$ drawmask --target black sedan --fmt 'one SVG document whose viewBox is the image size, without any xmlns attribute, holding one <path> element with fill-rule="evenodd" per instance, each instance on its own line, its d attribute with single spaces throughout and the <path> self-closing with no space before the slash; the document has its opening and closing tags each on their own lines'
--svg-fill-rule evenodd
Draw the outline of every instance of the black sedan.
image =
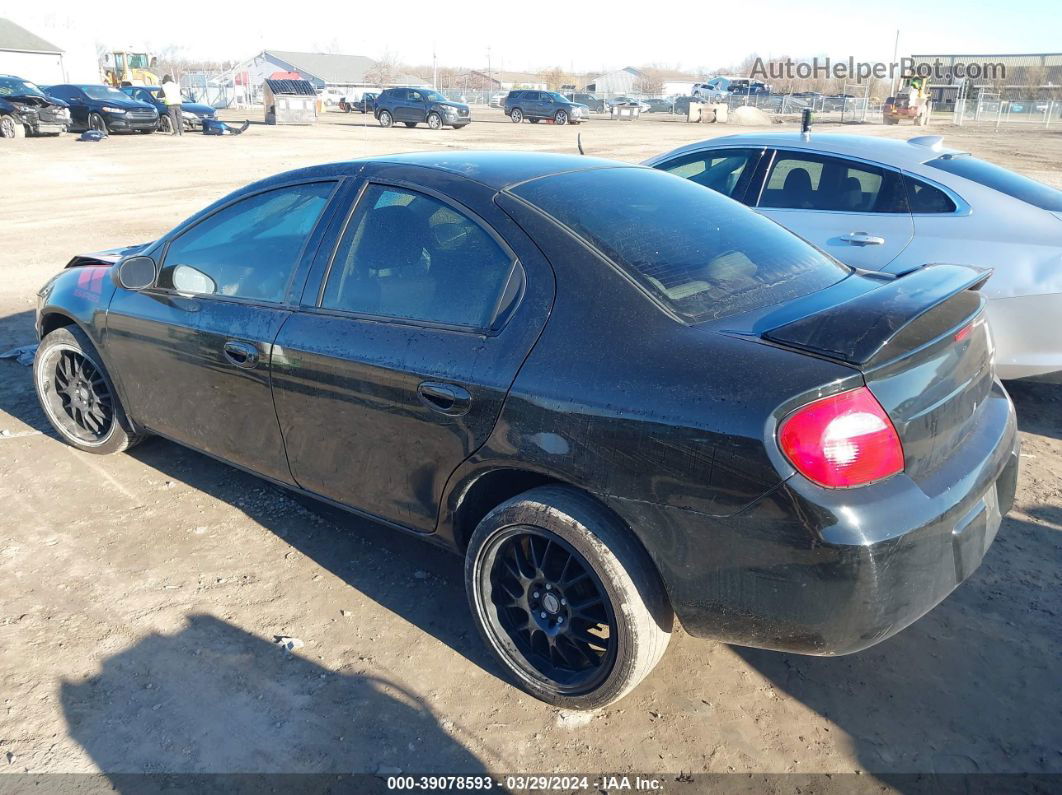
<svg viewBox="0 0 1062 795">
<path fill-rule="evenodd" d="M 71 119 L 70 129 L 77 131 L 92 129 L 105 133 L 118 132 L 152 133 L 157 130 L 160 122 L 158 113 L 154 106 L 131 98 L 121 91 L 108 85 L 84 84 L 62 84 L 46 87 L 46 94 L 62 100 L 68 105 Z"/>
<path fill-rule="evenodd" d="M 693 636 L 821 656 L 859 651 L 901 630 L 939 602 L 977 567 L 1013 501 L 1019 454 L 1013 405 L 994 374 L 979 288 L 987 273 L 939 264 L 896 278 L 849 269 L 734 201 L 670 174 L 604 160 L 545 154 L 432 152 L 313 167 L 268 178 L 221 199 L 150 244 L 76 257 L 39 292 L 35 385 L 44 409 L 62 440 L 87 453 L 114 453 L 159 434 L 287 487 L 462 553 L 471 612 L 487 644 L 519 686 L 552 704 L 588 709 L 618 700 L 648 674 L 667 647 L 675 613 Z"/>
</svg>

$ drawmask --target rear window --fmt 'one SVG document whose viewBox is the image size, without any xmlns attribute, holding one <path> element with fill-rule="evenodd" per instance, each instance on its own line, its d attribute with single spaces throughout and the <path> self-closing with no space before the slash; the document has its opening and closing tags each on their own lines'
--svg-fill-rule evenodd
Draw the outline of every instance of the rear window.
<svg viewBox="0 0 1062 795">
<path fill-rule="evenodd" d="M 927 165 L 970 180 L 1045 210 L 1056 212 L 1062 211 L 1062 192 L 1045 184 L 1020 175 L 996 165 L 967 155 L 945 156 L 929 161 Z"/>
<path fill-rule="evenodd" d="M 529 181 L 511 189 L 514 194 L 530 202 L 586 241 L 684 320 L 693 323 L 715 319 L 787 301 L 828 287 L 846 276 L 850 270 L 776 224 L 729 199 L 686 180 L 652 168 L 609 168 L 560 174 Z"/>
</svg>

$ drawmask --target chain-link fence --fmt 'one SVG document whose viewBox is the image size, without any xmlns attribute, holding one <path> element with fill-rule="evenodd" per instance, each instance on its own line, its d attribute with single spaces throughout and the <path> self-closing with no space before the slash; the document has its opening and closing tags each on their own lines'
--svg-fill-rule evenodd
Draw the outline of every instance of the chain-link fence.
<svg viewBox="0 0 1062 795">
<path fill-rule="evenodd" d="M 1014 96 L 1012 91 L 1007 96 L 999 91 L 980 89 L 969 91 L 960 88 L 952 109 L 948 115 L 953 123 L 959 126 L 991 126 L 998 130 L 1008 127 L 1041 127 L 1047 129 L 1053 125 L 1062 127 L 1062 99 L 1044 96 L 1039 92 L 1029 91 L 1026 96 Z"/>
</svg>

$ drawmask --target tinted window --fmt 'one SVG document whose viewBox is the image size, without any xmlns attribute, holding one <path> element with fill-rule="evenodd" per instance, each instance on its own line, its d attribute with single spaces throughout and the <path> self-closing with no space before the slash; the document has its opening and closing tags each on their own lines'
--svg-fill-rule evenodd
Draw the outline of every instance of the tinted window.
<svg viewBox="0 0 1062 795">
<path fill-rule="evenodd" d="M 929 161 L 927 165 L 970 180 L 1035 206 L 1054 212 L 1062 211 L 1062 192 L 1045 184 L 1028 178 L 988 162 L 966 155 L 946 156 Z"/>
<path fill-rule="evenodd" d="M 174 289 L 174 270 L 181 265 L 189 266 L 206 275 L 215 283 L 214 289 L 197 289 L 193 291 L 273 302 L 282 302 L 290 278 L 305 242 L 321 213 L 334 186 L 330 181 L 287 187 L 251 196 L 215 213 L 182 234 L 171 243 L 167 251 L 159 282 L 160 287 Z M 177 279 L 177 287 L 190 283 Z"/>
<path fill-rule="evenodd" d="M 736 194 L 740 185 L 742 195 L 762 150 L 735 149 L 692 153 L 656 167 L 733 198 L 742 198 Z"/>
<path fill-rule="evenodd" d="M 481 226 L 454 208 L 426 195 L 398 188 L 371 185 L 360 201 L 336 252 L 321 306 L 375 316 L 423 321 L 448 325 L 483 328 L 490 324 L 500 295 L 513 268 L 513 260 Z"/>
<path fill-rule="evenodd" d="M 956 205 L 948 195 L 941 190 L 918 179 L 905 175 L 904 179 L 907 187 L 908 198 L 912 213 L 951 213 L 956 211 Z"/>
<path fill-rule="evenodd" d="M 694 323 L 782 302 L 823 288 L 843 279 L 849 270 L 769 220 L 731 200 L 682 179 L 654 169 L 616 168 L 560 174 L 522 183 L 512 191 L 543 210 L 592 245 L 677 314 Z"/>
<path fill-rule="evenodd" d="M 800 153 L 778 152 L 760 199 L 759 207 L 856 212 L 894 213 L 908 211 L 905 193 L 899 175 L 890 170 L 838 158 Z"/>
</svg>

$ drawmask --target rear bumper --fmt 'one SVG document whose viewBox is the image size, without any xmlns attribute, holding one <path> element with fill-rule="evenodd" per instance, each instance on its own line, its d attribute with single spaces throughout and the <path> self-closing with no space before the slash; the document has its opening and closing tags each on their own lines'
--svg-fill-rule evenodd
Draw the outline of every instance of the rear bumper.
<svg viewBox="0 0 1062 795">
<path fill-rule="evenodd" d="M 604 497 L 635 529 L 658 566 L 677 614 L 688 633 L 736 644 L 815 655 L 835 655 L 859 651 L 898 632 L 933 608 L 977 568 L 1014 499 L 1018 468 L 1018 438 L 1013 405 L 997 381 L 984 409 L 983 419 L 955 454 L 925 482 L 917 483 L 904 473 L 872 486 L 848 490 L 826 490 L 795 476 L 734 517 L 710 517 L 690 511 Z"/>
</svg>

